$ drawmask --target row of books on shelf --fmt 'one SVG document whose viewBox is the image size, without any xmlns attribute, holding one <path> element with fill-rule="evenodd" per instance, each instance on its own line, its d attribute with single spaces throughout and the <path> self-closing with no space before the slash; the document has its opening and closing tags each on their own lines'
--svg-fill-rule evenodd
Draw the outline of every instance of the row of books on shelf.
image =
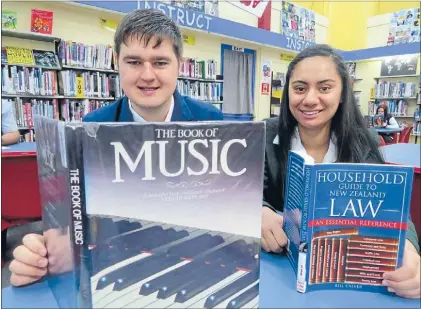
<svg viewBox="0 0 421 309">
<path fill-rule="evenodd" d="M 411 82 L 395 82 L 381 81 L 374 86 L 374 94 L 375 98 L 406 98 L 415 97 L 416 94 L 415 83 Z"/>
<path fill-rule="evenodd" d="M 1 72 L 2 82 L 2 93 L 7 94 L 25 94 L 27 93 L 37 95 L 43 95 L 52 96 L 57 95 L 57 83 L 55 71 L 46 71 L 41 68 L 22 67 L 5 65 L 3 66 Z"/>
<path fill-rule="evenodd" d="M 121 96 L 122 92 L 120 85 L 120 78 L 118 74 L 113 75 L 109 75 L 99 72 L 83 72 L 71 70 L 64 70 L 59 72 L 60 89 L 60 93 L 66 96 L 96 97 L 103 98 L 113 97 L 117 98 Z"/>
<path fill-rule="evenodd" d="M 222 85 L 221 83 L 214 83 L 202 82 L 186 80 L 177 80 L 177 88 L 180 93 L 187 96 L 200 100 L 214 102 L 219 102 L 223 100 Z"/>
<path fill-rule="evenodd" d="M 179 76 L 182 77 L 202 79 L 215 80 L 216 78 L 217 66 L 217 62 L 214 60 L 208 60 L 204 61 L 204 60 L 200 61 L 193 58 L 183 58 L 180 67 L 179 72 Z"/>
<path fill-rule="evenodd" d="M 109 70 L 114 69 L 118 69 L 118 67 L 115 54 L 111 45 L 101 44 L 93 45 L 85 44 L 77 42 L 61 40 L 58 47 L 58 56 L 61 61 L 63 65 L 91 68 L 98 69 L 104 69 Z"/>
<path fill-rule="evenodd" d="M 386 105 L 388 109 L 388 113 L 394 116 L 407 116 L 408 106 L 408 102 L 405 100 L 399 100 L 393 99 L 393 100 L 371 101 L 369 101 L 368 106 L 368 113 L 369 115 L 373 115 L 377 114 L 377 110 L 380 105 Z"/>
<path fill-rule="evenodd" d="M 81 100 L 63 99 L 59 100 L 57 99 L 47 100 L 14 98 L 12 99 L 2 99 L 2 105 L 6 104 L 10 104 L 18 126 L 20 128 L 31 128 L 34 126 L 33 119 L 34 115 L 38 114 L 53 119 L 71 122 L 76 122 L 81 121 L 83 116 L 92 111 L 100 107 L 108 105 L 112 102 L 108 101 L 94 100 L 85 99 Z"/>
</svg>

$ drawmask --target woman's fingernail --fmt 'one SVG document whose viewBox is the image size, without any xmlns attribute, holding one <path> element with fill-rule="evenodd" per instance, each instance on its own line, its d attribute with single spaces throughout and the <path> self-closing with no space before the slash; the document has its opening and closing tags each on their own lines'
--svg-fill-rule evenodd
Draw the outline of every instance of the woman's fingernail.
<svg viewBox="0 0 421 309">
<path fill-rule="evenodd" d="M 389 287 L 388 290 L 388 291 L 393 293 L 396 292 L 394 289 Z"/>
<path fill-rule="evenodd" d="M 386 286 L 390 283 L 386 280 L 383 280 L 382 283 L 382 284 Z"/>
<path fill-rule="evenodd" d="M 43 248 L 39 250 L 40 255 L 43 256 L 47 253 L 45 248 Z"/>
</svg>

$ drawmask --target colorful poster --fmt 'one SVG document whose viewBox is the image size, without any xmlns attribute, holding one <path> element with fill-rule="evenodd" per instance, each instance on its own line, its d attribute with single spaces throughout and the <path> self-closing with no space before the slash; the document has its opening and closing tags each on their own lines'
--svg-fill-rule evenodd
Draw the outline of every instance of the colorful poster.
<svg viewBox="0 0 421 309">
<path fill-rule="evenodd" d="M 315 14 L 313 11 L 306 9 L 285 1 L 282 1 L 281 20 L 281 32 L 286 36 L 294 38 L 311 42 L 315 42 Z"/>
<path fill-rule="evenodd" d="M 395 12 L 391 14 L 391 20 L 387 44 L 389 46 L 404 43 L 420 42 L 420 8 L 415 8 L 413 9 L 407 9 Z"/>
<path fill-rule="evenodd" d="M 32 9 L 31 18 L 31 32 L 46 34 L 52 34 L 53 22 L 53 12 L 34 9 Z"/>
<path fill-rule="evenodd" d="M 17 13 L 16 11 L 6 10 L 2 10 L 2 29 L 17 29 Z"/>
<path fill-rule="evenodd" d="M 226 0 L 233 5 L 238 7 L 260 18 L 265 10 L 267 6 L 269 1 L 267 0 Z"/>
<path fill-rule="evenodd" d="M 218 0 L 171 0 L 171 5 L 181 7 L 187 9 L 203 12 L 203 13 L 208 15 L 217 16 L 219 15 L 218 4 Z"/>
<path fill-rule="evenodd" d="M 262 66 L 262 82 L 266 83 L 270 83 L 271 81 L 271 62 L 269 61 L 263 61 Z"/>
</svg>

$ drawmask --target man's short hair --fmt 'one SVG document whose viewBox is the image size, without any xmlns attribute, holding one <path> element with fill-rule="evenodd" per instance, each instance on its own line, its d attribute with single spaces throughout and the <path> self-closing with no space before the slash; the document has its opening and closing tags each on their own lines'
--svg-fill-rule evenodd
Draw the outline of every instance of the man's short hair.
<svg viewBox="0 0 421 309">
<path fill-rule="evenodd" d="M 121 44 L 126 44 L 127 41 L 134 37 L 148 45 L 151 38 L 156 37 L 157 41 L 154 48 L 158 47 L 164 39 L 168 39 L 172 42 L 175 55 L 179 58 L 182 56 L 183 48 L 183 43 L 180 30 L 173 20 L 160 11 L 152 9 L 138 9 L 124 16 L 116 31 L 114 38 L 115 50 L 118 56 L 120 53 Z"/>
</svg>

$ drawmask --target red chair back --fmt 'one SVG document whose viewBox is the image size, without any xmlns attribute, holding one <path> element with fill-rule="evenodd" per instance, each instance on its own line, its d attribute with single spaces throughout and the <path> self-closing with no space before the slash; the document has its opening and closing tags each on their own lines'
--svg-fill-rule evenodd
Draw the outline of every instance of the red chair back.
<svg viewBox="0 0 421 309">
<path fill-rule="evenodd" d="M 378 135 L 380 142 L 380 143 L 379 147 L 387 145 L 386 144 L 384 138 L 380 135 Z"/>
<path fill-rule="evenodd" d="M 399 143 L 407 143 L 409 142 L 409 138 L 413 128 L 412 126 L 406 126 L 403 130 L 399 135 Z"/>
</svg>

